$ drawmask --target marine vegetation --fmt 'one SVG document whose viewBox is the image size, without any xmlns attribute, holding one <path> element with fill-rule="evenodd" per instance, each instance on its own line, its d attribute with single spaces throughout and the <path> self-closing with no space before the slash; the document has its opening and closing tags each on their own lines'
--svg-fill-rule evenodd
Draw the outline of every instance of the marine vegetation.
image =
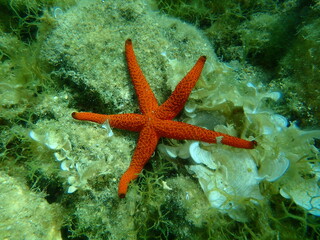
<svg viewBox="0 0 320 240">
<path fill-rule="evenodd" d="M 65 0 L 40 1 L 0 0 L 0 197 L 0 239 L 52 239 L 75 240 L 84 239 L 269 239 L 318 239 L 320 234 L 319 145 L 319 91 L 320 61 L 319 24 L 320 0 L 201 1 L 139 0 L 135 1 Z M 185 138 L 188 133 L 177 139 L 161 138 L 154 152 L 150 149 L 146 159 L 150 157 L 135 181 L 129 183 L 125 198 L 119 198 L 117 190 L 120 177 L 130 165 L 138 137 L 136 133 L 112 128 L 112 120 L 103 124 L 106 129 L 94 123 L 75 121 L 70 114 L 81 119 L 82 111 L 113 115 L 133 112 L 133 116 L 141 116 L 139 106 L 141 96 L 137 97 L 130 78 L 133 68 L 128 73 L 123 44 L 130 37 L 134 43 L 136 57 L 148 83 L 145 87 L 150 93 L 150 88 L 159 103 L 166 102 L 176 87 L 200 56 L 204 55 L 190 72 L 192 81 L 178 111 L 173 111 L 176 121 L 209 132 L 220 132 L 215 144 Z M 223 145 L 226 138 L 241 139 L 250 150 Z M 127 42 L 127 52 L 133 53 L 131 42 Z M 160 125 L 167 131 L 170 125 Z M 142 147 L 148 148 L 149 142 Z"/>
</svg>

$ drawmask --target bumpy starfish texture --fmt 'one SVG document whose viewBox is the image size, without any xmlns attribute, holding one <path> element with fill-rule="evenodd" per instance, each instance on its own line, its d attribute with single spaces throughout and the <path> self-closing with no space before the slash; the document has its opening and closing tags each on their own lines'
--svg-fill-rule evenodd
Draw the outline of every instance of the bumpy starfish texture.
<svg viewBox="0 0 320 240">
<path fill-rule="evenodd" d="M 163 104 L 159 106 L 155 97 L 139 66 L 133 50 L 132 42 L 129 38 L 125 43 L 125 51 L 129 72 L 138 98 L 140 110 L 142 114 L 129 113 L 125 114 L 107 115 L 84 112 L 76 112 L 72 113 L 73 119 L 90 121 L 102 124 L 108 121 L 111 127 L 133 131 L 140 132 L 138 142 L 129 167 L 120 180 L 118 188 L 118 194 L 120 198 L 125 197 L 130 181 L 138 177 L 138 175 L 142 170 L 155 150 L 160 137 L 171 138 L 181 140 L 196 140 L 211 143 L 220 143 L 238 148 L 251 149 L 257 145 L 256 141 L 249 141 L 218 132 L 213 131 L 185 123 L 172 120 L 183 108 L 188 98 L 200 75 L 206 60 L 205 56 L 200 57 L 194 66 L 180 82 L 176 87 L 172 94 Z"/>
</svg>

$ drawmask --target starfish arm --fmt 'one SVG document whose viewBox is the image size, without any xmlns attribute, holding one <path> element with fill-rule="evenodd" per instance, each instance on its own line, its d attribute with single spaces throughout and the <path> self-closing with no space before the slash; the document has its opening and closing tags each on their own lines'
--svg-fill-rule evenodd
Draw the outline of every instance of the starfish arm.
<svg viewBox="0 0 320 240">
<path fill-rule="evenodd" d="M 131 180 L 137 178 L 139 173 L 141 172 L 145 165 L 148 161 L 155 150 L 158 142 L 159 138 L 157 134 L 153 128 L 147 126 L 142 129 L 140 133 L 138 142 L 129 167 L 125 173 L 121 177 L 118 188 L 118 194 L 120 198 L 124 198 L 127 192 L 128 186 Z"/>
<path fill-rule="evenodd" d="M 142 114 L 155 110 L 158 106 L 158 104 L 153 92 L 152 91 L 142 71 L 139 66 L 134 52 L 132 43 L 131 39 L 127 39 L 125 43 L 125 50 L 128 68 L 136 93 L 138 97 L 139 104 L 140 110 Z"/>
<path fill-rule="evenodd" d="M 220 143 L 231 146 L 239 148 L 249 149 L 253 149 L 257 145 L 256 141 L 249 141 L 239 138 L 222 133 L 213 131 L 186 123 L 169 120 L 164 120 L 160 122 L 162 123 L 156 125 L 156 130 L 159 136 L 163 137 L 176 139 L 183 140 L 196 140 L 211 143 Z"/>
<path fill-rule="evenodd" d="M 101 124 L 105 123 L 107 120 L 111 127 L 132 131 L 140 131 L 143 127 L 146 121 L 144 116 L 140 114 L 129 113 L 125 114 L 121 114 L 109 115 L 99 114 L 87 112 L 73 112 L 72 115 L 73 118 L 79 120 L 89 121 L 94 122 Z"/>
<path fill-rule="evenodd" d="M 188 73 L 179 83 L 176 87 L 171 96 L 155 111 L 155 115 L 159 118 L 169 120 L 173 119 L 183 108 L 191 92 L 200 76 L 206 60 L 206 56 L 201 56 L 198 60 L 194 66 Z"/>
</svg>

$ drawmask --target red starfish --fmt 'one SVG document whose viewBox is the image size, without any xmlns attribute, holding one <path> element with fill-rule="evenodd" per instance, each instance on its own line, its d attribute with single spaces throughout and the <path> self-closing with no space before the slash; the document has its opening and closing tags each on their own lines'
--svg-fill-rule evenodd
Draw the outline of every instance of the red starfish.
<svg viewBox="0 0 320 240">
<path fill-rule="evenodd" d="M 200 57 L 194 66 L 176 87 L 172 94 L 163 104 L 159 106 L 156 99 L 137 62 L 134 52 L 131 39 L 125 41 L 125 51 L 129 72 L 138 98 L 140 110 L 142 114 L 129 113 L 125 114 L 107 115 L 84 112 L 72 112 L 73 119 L 90 121 L 102 124 L 108 121 L 111 127 L 133 131 L 140 132 L 138 142 L 129 167 L 122 176 L 119 183 L 118 192 L 119 197 L 122 198 L 126 195 L 129 182 L 137 177 L 144 167 L 155 150 L 160 137 L 172 138 L 182 140 L 196 140 L 211 143 L 220 143 L 239 148 L 252 149 L 257 145 L 256 141 L 248 141 L 228 135 L 185 123 L 172 120 L 183 108 L 188 98 L 200 75 L 206 60 L 205 56 Z"/>
</svg>

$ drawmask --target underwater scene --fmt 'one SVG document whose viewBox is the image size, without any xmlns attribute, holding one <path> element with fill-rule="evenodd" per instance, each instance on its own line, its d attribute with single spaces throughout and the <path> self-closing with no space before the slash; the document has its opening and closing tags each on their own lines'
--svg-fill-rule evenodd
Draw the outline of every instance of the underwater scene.
<svg viewBox="0 0 320 240">
<path fill-rule="evenodd" d="M 0 0 L 0 240 L 137 240 L 141 239 L 240 240 L 308 240 L 320 238 L 320 0 L 196 0 Z"/>
</svg>

